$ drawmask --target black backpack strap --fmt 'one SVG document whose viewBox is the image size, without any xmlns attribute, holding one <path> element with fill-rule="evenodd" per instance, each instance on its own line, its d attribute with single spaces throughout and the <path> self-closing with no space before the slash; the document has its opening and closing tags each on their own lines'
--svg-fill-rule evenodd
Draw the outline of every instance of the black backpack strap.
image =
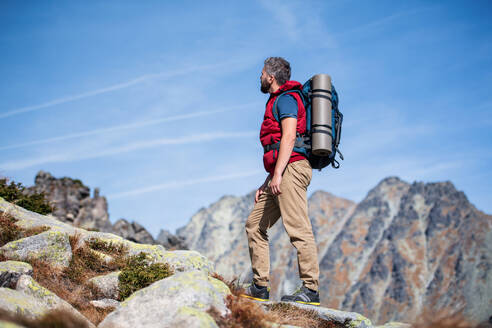
<svg viewBox="0 0 492 328">
<path fill-rule="evenodd" d="M 310 146 L 306 144 L 306 143 L 303 136 L 298 135 L 295 141 L 294 148 L 310 148 Z M 272 144 L 264 146 L 264 153 L 266 153 L 272 150 L 279 150 L 280 146 L 280 140 L 279 142 Z"/>
</svg>

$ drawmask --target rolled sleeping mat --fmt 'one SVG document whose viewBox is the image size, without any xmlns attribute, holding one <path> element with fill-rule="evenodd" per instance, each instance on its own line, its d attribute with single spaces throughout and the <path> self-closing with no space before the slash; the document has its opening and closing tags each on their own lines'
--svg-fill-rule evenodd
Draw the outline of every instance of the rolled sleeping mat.
<svg viewBox="0 0 492 328">
<path fill-rule="evenodd" d="M 331 77 L 326 74 L 319 74 L 312 77 L 312 154 L 319 156 L 329 156 L 332 151 L 332 124 L 331 81 Z"/>
</svg>

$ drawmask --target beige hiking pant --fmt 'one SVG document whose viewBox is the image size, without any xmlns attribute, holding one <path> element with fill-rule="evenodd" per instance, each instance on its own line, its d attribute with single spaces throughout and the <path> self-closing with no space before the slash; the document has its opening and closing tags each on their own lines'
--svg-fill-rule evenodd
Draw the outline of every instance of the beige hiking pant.
<svg viewBox="0 0 492 328">
<path fill-rule="evenodd" d="M 292 244 L 297 250 L 298 266 L 300 277 L 306 287 L 318 291 L 319 279 L 319 270 L 317 250 L 310 220 L 308 216 L 307 199 L 307 188 L 310 183 L 312 175 L 312 168 L 307 160 L 301 160 L 287 164 L 280 187 L 282 193 L 275 197 L 268 188 L 260 196 L 246 222 L 246 231 L 248 240 L 250 257 L 254 276 L 253 281 L 260 286 L 267 286 L 269 281 L 270 260 L 267 230 L 274 225 L 281 215 L 283 224 Z"/>
</svg>

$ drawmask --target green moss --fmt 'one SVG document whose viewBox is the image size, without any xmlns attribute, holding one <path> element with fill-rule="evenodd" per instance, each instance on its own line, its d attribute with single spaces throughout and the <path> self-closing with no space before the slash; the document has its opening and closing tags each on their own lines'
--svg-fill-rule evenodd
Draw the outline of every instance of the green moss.
<svg viewBox="0 0 492 328">
<path fill-rule="evenodd" d="M 122 268 L 121 273 L 119 276 L 119 296 L 122 301 L 138 290 L 148 286 L 154 282 L 170 276 L 173 274 L 172 268 L 166 263 L 158 263 L 148 264 L 146 253 L 139 253 L 138 255 L 132 256 L 127 259 L 126 266 Z"/>
<path fill-rule="evenodd" d="M 7 201 L 15 204 L 28 210 L 44 215 L 54 212 L 54 207 L 47 201 L 45 193 L 36 193 L 28 194 L 25 187 L 20 183 L 16 183 L 12 181 L 8 183 L 7 179 L 3 178 L 4 179 L 0 179 L 0 196 Z"/>
</svg>

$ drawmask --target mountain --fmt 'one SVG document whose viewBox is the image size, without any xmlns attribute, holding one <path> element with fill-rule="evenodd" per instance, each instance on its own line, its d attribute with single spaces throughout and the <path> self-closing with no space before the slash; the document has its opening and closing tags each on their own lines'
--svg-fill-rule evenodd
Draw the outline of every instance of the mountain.
<svg viewBox="0 0 492 328">
<path fill-rule="evenodd" d="M 416 182 L 410 184 L 394 176 L 383 180 L 358 204 L 322 191 L 315 192 L 309 199 L 309 213 L 318 247 L 318 258 L 320 265 L 320 292 L 322 304 L 329 307 L 362 313 L 378 322 L 385 322 L 393 320 L 410 321 L 419 313 L 429 310 L 463 314 L 467 319 L 479 322 L 488 320 L 492 301 L 492 217 L 478 210 L 469 202 L 464 193 L 457 190 L 451 182 L 426 183 Z M 217 270 L 228 277 L 239 276 L 241 280 L 251 279 L 250 262 L 244 225 L 254 202 L 254 192 L 243 197 L 225 196 L 207 208 L 203 208 L 195 214 L 187 225 L 177 230 L 177 235 L 183 239 L 190 248 L 200 252 L 216 263 Z M 278 299 L 281 295 L 292 291 L 299 284 L 296 254 L 280 222 L 269 230 L 271 269 L 271 296 Z"/>
</svg>

